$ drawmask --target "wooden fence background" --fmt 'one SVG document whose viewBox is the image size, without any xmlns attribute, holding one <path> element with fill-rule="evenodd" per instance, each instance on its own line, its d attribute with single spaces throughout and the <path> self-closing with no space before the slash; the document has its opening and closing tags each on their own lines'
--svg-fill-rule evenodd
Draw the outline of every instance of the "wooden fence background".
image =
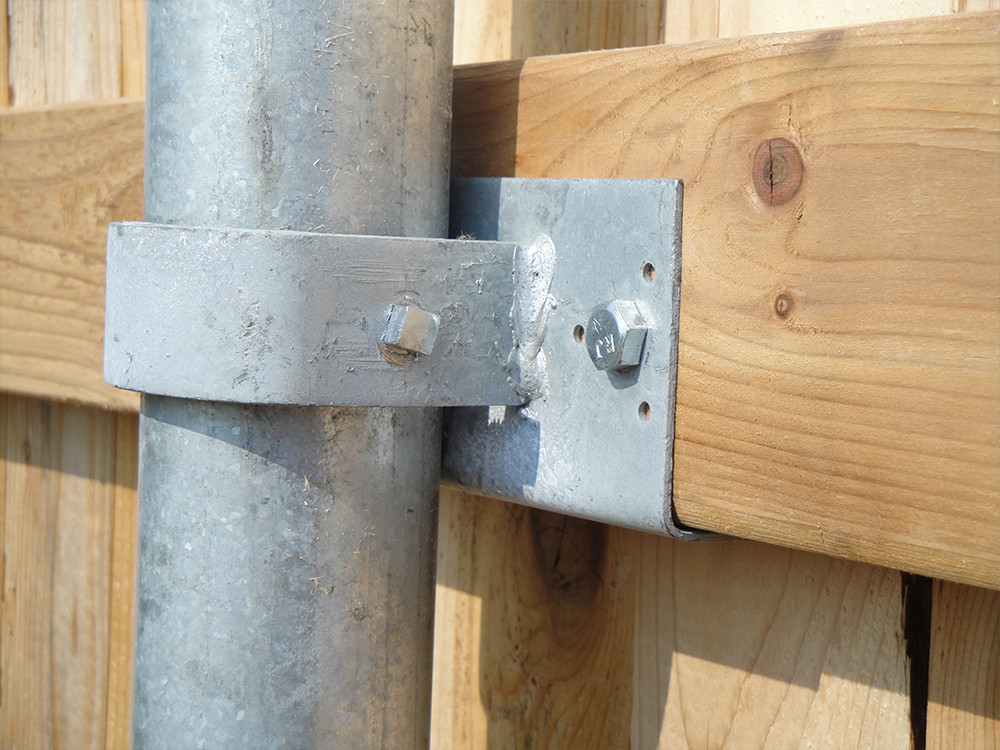
<svg viewBox="0 0 1000 750">
<path fill-rule="evenodd" d="M 434 748 L 714 748 L 861 747 L 1000 748 L 1000 593 L 755 542 L 689 545 L 445 490 L 441 504 L 432 729 Z M 0 285 L 3 328 L 0 406 L 0 537 L 2 544 L 0 635 L 0 748 L 127 748 L 134 564 L 136 419 L 134 397 L 95 385 L 85 392 L 72 390 L 71 368 L 99 368 L 100 352 L 79 349 L 103 324 L 103 311 L 87 305 L 86 269 L 103 263 L 103 224 L 142 213 L 133 193 L 112 191 L 102 204 L 81 206 L 71 178 L 38 209 L 38 232 L 28 235 L 0 225 L 0 274 L 32 275 L 30 289 Z M 997 0 L 807 3 L 784 0 L 458 0 L 455 62 L 466 63 L 601 48 L 680 42 L 998 8 Z M 142 0 L 7 0 L 0 30 L 0 106 L 18 109 L 97 100 L 115 101 L 143 95 L 144 6 Z M 19 380 L 11 358 L 19 331 L 48 341 L 30 368 L 43 376 Z M 100 121 L 81 122 L 80 173 L 94 169 L 112 157 L 83 148 Z"/>
</svg>

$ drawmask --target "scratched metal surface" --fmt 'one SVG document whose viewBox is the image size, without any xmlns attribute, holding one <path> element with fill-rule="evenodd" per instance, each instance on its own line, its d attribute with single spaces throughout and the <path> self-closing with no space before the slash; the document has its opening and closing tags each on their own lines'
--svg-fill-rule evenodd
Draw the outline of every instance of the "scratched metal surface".
<svg viewBox="0 0 1000 750">
<path fill-rule="evenodd" d="M 428 406 L 524 403 L 507 365 L 513 347 L 511 319 L 513 244 L 322 234 L 284 231 L 196 228 L 124 222 L 110 227 L 108 249 L 105 376 L 111 385 L 147 393 L 225 402 L 352 406 Z M 389 306 L 409 300 L 442 317 L 434 350 L 403 365 L 388 362 L 377 347 Z"/>
<path fill-rule="evenodd" d="M 700 533 L 677 527 L 671 509 L 671 489 L 680 288 L 682 183 L 674 180 L 600 180 L 478 179 L 453 182 L 451 232 L 539 247 L 538 236 L 547 235 L 555 249 L 551 258 L 521 253 L 520 302 L 515 299 L 514 314 L 530 324 L 517 335 L 519 341 L 541 339 L 540 350 L 534 354 L 534 398 L 524 406 L 461 408 L 446 411 L 444 467 L 459 484 L 496 496 L 564 513 L 688 539 L 702 538 Z M 649 329 L 639 368 L 617 371 L 597 371 L 573 330 L 586 326 L 593 307 L 614 298 L 634 300 Z M 643 273 L 649 263 L 655 272 Z"/>
</svg>

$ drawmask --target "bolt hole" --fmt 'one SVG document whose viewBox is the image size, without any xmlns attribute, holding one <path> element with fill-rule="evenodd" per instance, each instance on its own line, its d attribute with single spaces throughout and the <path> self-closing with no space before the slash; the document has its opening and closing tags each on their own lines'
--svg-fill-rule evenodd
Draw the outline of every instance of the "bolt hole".
<svg viewBox="0 0 1000 750">
<path fill-rule="evenodd" d="M 642 271 L 644 279 L 648 282 L 652 282 L 655 278 L 655 267 L 650 263 L 646 263 L 643 267 Z"/>
<path fill-rule="evenodd" d="M 650 417 L 651 410 L 650 406 L 648 402 L 643 401 L 639 404 L 638 411 L 638 415 L 641 421 L 648 421 Z"/>
<path fill-rule="evenodd" d="M 576 325 L 573 330 L 573 336 L 576 341 L 581 343 L 584 341 L 585 333 L 584 327 L 581 325 Z"/>
</svg>

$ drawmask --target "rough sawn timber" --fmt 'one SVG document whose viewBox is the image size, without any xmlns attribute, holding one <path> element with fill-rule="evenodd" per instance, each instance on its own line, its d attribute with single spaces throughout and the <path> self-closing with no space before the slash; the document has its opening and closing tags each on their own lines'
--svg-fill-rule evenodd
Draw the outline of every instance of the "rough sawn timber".
<svg viewBox="0 0 1000 750">
<path fill-rule="evenodd" d="M 1000 14 L 986 13 L 730 41 L 580 54 L 470 67 L 456 72 L 454 169 L 458 174 L 572 177 L 681 177 L 686 183 L 682 308 L 674 494 L 681 519 L 690 525 L 980 585 L 1000 587 L 1000 204 Z M 73 243 L 81 219 L 31 222 L 18 206 L 44 205 L 57 193 L 45 174 L 72 186 L 82 139 L 111 144 L 74 188 L 102 218 L 133 213 L 141 164 L 141 104 L 123 103 L 106 107 L 3 113 L 3 251 L 0 383 L 4 390 L 128 408 L 130 396 L 101 390 L 99 362 L 103 270 L 98 247 Z M 17 134 L 35 132 L 48 140 L 42 170 L 24 157 Z M 64 310 L 47 303 L 34 313 L 32 298 L 70 296 Z M 70 358 L 65 366 L 32 365 L 53 356 Z M 45 252 L 22 253 L 24 242 L 37 243 Z M 79 124 L 101 120 L 103 130 Z"/>
<path fill-rule="evenodd" d="M 0 114 L 0 177 L 2 184 L 0 214 L 0 391 L 133 410 L 138 410 L 138 394 L 107 387 L 102 376 L 106 235 L 108 222 L 142 218 L 143 141 L 143 102 L 128 100 L 93 104 L 72 104 L 41 108 L 16 108 Z"/>
<path fill-rule="evenodd" d="M 514 175 L 522 177 L 671 177 L 685 180 L 683 263 L 674 488 L 677 513 L 689 525 L 984 586 L 1000 586 L 1000 187 L 1000 13 L 983 13 L 690 45 L 576 54 L 468 67 L 456 72 L 453 166 L 459 175 Z"/>
</svg>

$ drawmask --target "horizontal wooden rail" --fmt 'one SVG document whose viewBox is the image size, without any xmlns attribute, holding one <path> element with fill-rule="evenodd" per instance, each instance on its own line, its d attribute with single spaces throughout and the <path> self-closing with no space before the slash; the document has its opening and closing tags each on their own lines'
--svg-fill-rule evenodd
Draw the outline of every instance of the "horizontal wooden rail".
<svg viewBox="0 0 1000 750">
<path fill-rule="evenodd" d="M 987 13 L 728 41 L 579 54 L 467 67 L 455 73 L 454 169 L 457 174 L 565 177 L 672 177 L 685 179 L 684 252 L 674 491 L 680 518 L 693 526 L 986 586 L 1000 587 L 1000 16 Z M 0 306 L 0 389 L 125 407 L 135 400 L 102 387 L 99 368 L 103 230 L 108 220 L 138 216 L 141 167 L 141 103 L 2 114 L 0 229 L 4 242 Z"/>
<path fill-rule="evenodd" d="M 104 261 L 108 222 L 141 219 L 143 170 L 143 101 L 135 100 L 94 105 L 64 105 L 48 108 L 21 108 L 0 113 L 0 391 L 134 410 L 138 409 L 138 395 L 106 386 L 103 379 Z"/>
</svg>

